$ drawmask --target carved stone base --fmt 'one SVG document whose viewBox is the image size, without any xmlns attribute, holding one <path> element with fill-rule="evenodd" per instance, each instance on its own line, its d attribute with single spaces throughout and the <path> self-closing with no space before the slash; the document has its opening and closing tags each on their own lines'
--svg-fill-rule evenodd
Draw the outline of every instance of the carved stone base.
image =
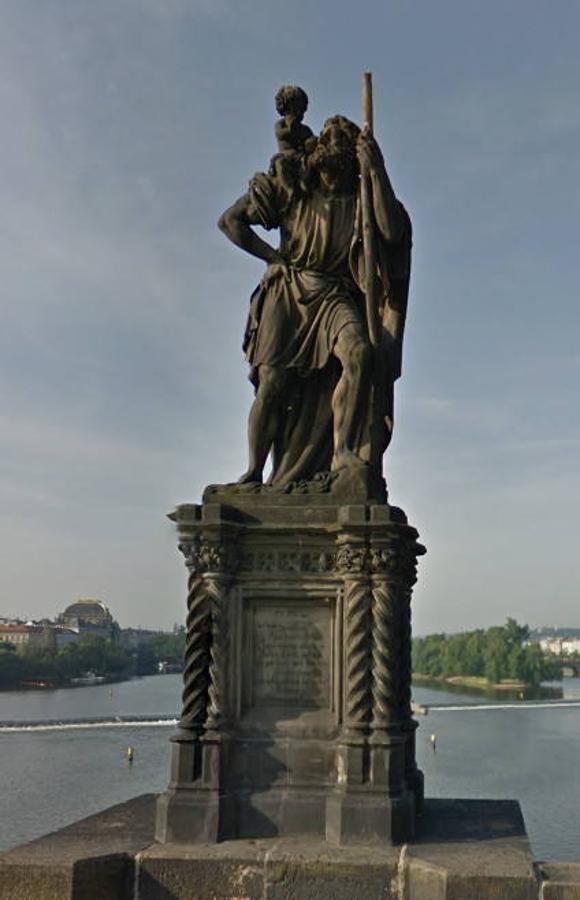
<svg viewBox="0 0 580 900">
<path fill-rule="evenodd" d="M 289 493 L 267 488 L 214 487 L 206 491 L 203 506 L 183 505 L 173 515 L 189 571 L 187 635 L 182 720 L 174 741 L 171 783 L 157 805 L 157 840 L 161 842 L 212 842 L 235 838 L 258 838 L 312 834 L 333 843 L 402 842 L 413 836 L 415 814 L 422 802 L 422 780 L 415 763 L 413 722 L 410 707 L 410 599 L 418 555 L 425 551 L 400 510 L 388 506 L 366 471 L 318 481 L 307 497 L 308 485 Z"/>
<path fill-rule="evenodd" d="M 415 835 L 415 799 L 413 793 L 408 790 L 398 797 L 388 797 L 375 792 L 336 789 L 327 801 L 326 812 L 326 841 L 333 845 L 386 843 L 397 844 L 408 842 Z"/>
<path fill-rule="evenodd" d="M 399 848 L 377 844 L 336 847 L 321 839 L 295 837 L 194 844 L 153 843 L 152 827 L 154 795 L 144 795 L 0 855 L 0 900 L 147 900 L 217 900 L 264 900 L 353 900 L 491 900 L 577 900 L 580 895 L 580 864 L 534 863 L 518 802 L 501 800 L 427 800 L 424 816 L 419 819 L 416 843 Z"/>
<path fill-rule="evenodd" d="M 159 843 L 214 843 L 227 839 L 228 835 L 224 831 L 225 824 L 229 818 L 227 808 L 227 798 L 212 790 L 205 791 L 182 787 L 170 789 L 159 797 L 157 802 L 155 838 Z"/>
</svg>

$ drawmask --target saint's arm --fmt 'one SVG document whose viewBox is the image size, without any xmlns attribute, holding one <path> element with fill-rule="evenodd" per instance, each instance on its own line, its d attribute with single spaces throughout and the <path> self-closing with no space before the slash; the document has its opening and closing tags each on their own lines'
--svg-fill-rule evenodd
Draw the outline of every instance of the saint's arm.
<svg viewBox="0 0 580 900">
<path fill-rule="evenodd" d="M 252 227 L 263 223 L 253 206 L 249 194 L 245 194 L 223 213 L 218 222 L 218 227 L 233 243 L 252 255 L 269 263 L 280 263 L 284 261 L 279 252 L 272 247 L 255 233 Z"/>
<path fill-rule="evenodd" d="M 378 227 L 384 239 L 388 242 L 398 242 L 403 235 L 405 224 L 401 210 L 386 170 L 383 157 L 378 145 L 372 136 L 366 132 L 362 132 L 359 139 L 357 148 L 361 170 L 370 174 L 375 219 Z"/>
</svg>

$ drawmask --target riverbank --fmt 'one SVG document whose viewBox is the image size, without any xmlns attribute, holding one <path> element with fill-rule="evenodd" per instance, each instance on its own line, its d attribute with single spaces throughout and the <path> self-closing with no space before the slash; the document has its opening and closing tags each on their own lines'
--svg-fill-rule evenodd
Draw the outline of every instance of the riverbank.
<svg viewBox="0 0 580 900">
<path fill-rule="evenodd" d="M 0 685 L 0 696 L 4 694 L 29 693 L 37 692 L 42 693 L 73 690 L 90 687 L 101 686 L 107 686 L 112 687 L 123 683 L 148 677 L 157 678 L 161 676 L 173 676 L 181 673 L 157 671 L 146 675 L 139 675 L 134 673 L 123 675 L 108 675 L 98 676 L 94 678 L 82 677 L 61 682 L 34 681 L 30 682 L 22 682 L 11 685 Z"/>
<path fill-rule="evenodd" d="M 153 675 L 162 672 L 171 672 L 178 668 L 183 657 L 185 638 L 181 631 L 168 635 L 160 635 L 136 647 L 124 646 L 113 640 L 108 640 L 90 635 L 81 637 L 76 641 L 60 649 L 55 646 L 43 645 L 17 649 L 12 644 L 0 643 L 0 689 L 38 689 L 42 690 L 109 683 L 140 676 Z"/>
<path fill-rule="evenodd" d="M 432 684 L 449 685 L 474 689 L 481 691 L 504 691 L 508 692 L 519 691 L 525 691 L 538 686 L 523 681 L 511 680 L 503 680 L 497 683 L 492 683 L 483 677 L 469 676 L 452 676 L 448 677 L 427 675 L 422 673 L 413 673 L 413 682 L 427 685 Z"/>
<path fill-rule="evenodd" d="M 106 685 L 114 685 L 138 677 L 134 673 L 121 675 L 108 674 L 93 676 L 89 674 L 61 681 L 52 680 L 34 679 L 0 685 L 0 694 L 13 693 L 24 691 L 29 692 L 44 692 L 65 690 Z"/>
</svg>

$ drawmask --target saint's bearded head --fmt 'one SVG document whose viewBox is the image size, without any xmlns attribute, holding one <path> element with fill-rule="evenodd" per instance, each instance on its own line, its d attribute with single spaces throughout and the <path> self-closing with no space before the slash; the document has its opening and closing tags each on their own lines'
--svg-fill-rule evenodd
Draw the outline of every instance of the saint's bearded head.
<svg viewBox="0 0 580 900">
<path fill-rule="evenodd" d="M 325 172 L 341 189 L 354 190 L 358 178 L 359 169 L 356 151 L 356 142 L 361 129 L 344 116 L 336 115 L 325 122 L 315 147 L 308 155 L 306 164 L 309 171 L 318 175 Z"/>
</svg>

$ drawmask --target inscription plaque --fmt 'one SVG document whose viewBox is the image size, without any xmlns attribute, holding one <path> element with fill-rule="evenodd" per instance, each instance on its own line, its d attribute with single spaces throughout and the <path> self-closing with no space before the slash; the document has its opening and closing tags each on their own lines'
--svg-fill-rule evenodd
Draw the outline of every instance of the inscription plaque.
<svg viewBox="0 0 580 900">
<path fill-rule="evenodd" d="M 284 604 L 256 604 L 253 609 L 252 672 L 253 704 L 260 706 L 279 706 L 309 709 L 329 708 L 331 693 L 331 646 L 332 628 L 331 609 L 326 605 L 295 602 Z"/>
</svg>

